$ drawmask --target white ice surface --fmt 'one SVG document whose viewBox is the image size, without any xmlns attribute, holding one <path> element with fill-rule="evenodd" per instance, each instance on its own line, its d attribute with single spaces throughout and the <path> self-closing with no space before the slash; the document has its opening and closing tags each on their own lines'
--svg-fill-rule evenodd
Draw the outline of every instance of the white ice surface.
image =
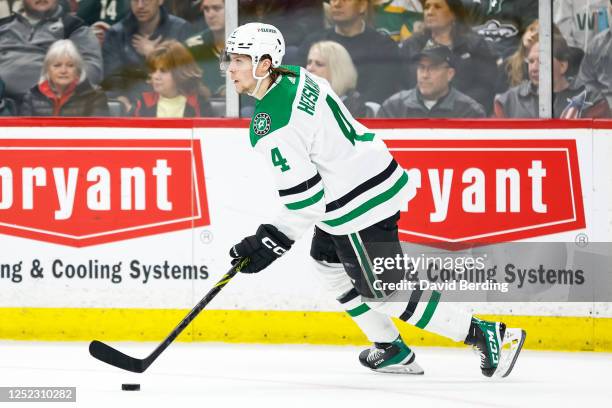
<svg viewBox="0 0 612 408">
<path fill-rule="evenodd" d="M 148 408 L 159 407 L 177 408 L 200 407 L 212 408 L 333 407 L 417 408 L 432 407 L 566 407 L 611 406 L 612 396 L 612 353 L 568 353 L 524 351 L 511 376 L 505 379 L 487 379 L 480 374 L 478 357 L 468 349 L 416 348 L 417 358 L 425 370 L 425 376 L 412 376 L 374 373 L 362 368 L 356 359 L 361 347 L 336 346 L 259 345 L 216 344 L 212 343 L 174 344 L 143 374 L 128 373 L 102 363 L 89 356 L 86 343 L 9 342 L 4 340 L 0 344 L 0 386 L 77 386 L 77 403 L 21 403 L 17 405 L 0 402 L 0 406 Z M 109 343 L 122 351 L 139 358 L 146 356 L 157 344 L 152 343 Z M 141 383 L 141 392 L 121 391 L 121 383 Z"/>
</svg>

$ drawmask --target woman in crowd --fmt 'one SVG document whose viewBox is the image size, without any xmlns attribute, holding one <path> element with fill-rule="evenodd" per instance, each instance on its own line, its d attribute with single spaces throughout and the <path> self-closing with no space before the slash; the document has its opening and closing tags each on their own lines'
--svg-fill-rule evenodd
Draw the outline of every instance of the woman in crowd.
<svg viewBox="0 0 612 408">
<path fill-rule="evenodd" d="M 108 116 L 109 114 L 106 96 L 102 90 L 92 85 L 86 77 L 82 57 L 74 44 L 71 40 L 58 40 L 50 47 L 45 57 L 39 83 L 30 89 L 25 95 L 23 99 L 20 112 L 21 116 L 70 116 L 74 117 L 91 116 Z"/>
<path fill-rule="evenodd" d="M 414 58 L 427 46 L 443 45 L 450 48 L 453 52 L 456 74 L 452 82 L 455 88 L 471 97 L 485 107 L 492 107 L 497 75 L 496 57 L 484 39 L 472 31 L 466 23 L 466 12 L 461 0 L 424 0 L 424 21 L 425 29 L 423 33 L 413 35 L 401 44 L 400 52 L 404 65 L 405 85 L 406 89 L 413 89 L 416 84 L 416 69 L 418 62 Z"/>
<path fill-rule="evenodd" d="M 150 76 L 150 81 L 153 91 L 143 92 L 133 106 L 132 115 L 136 116 L 168 118 L 214 116 L 208 98 L 210 93 L 201 82 L 202 72 L 188 50 L 179 42 L 175 40 L 170 40 L 162 43 L 149 54 L 146 61 Z"/>
<path fill-rule="evenodd" d="M 502 92 L 511 87 L 517 86 L 527 77 L 527 73 L 525 61 L 529 49 L 530 49 L 537 37 L 539 26 L 538 20 L 534 20 L 527 28 L 523 34 L 519 46 L 515 52 L 502 63 L 503 71 L 501 74 L 500 88 L 497 92 Z"/>
<path fill-rule="evenodd" d="M 357 71 L 347 50 L 339 43 L 332 41 L 320 41 L 312 45 L 308 53 L 306 69 L 312 73 L 327 80 L 336 94 L 340 97 L 351 114 L 356 117 L 374 117 L 376 113 L 369 110 L 360 94 L 356 90 L 358 76 Z"/>
</svg>

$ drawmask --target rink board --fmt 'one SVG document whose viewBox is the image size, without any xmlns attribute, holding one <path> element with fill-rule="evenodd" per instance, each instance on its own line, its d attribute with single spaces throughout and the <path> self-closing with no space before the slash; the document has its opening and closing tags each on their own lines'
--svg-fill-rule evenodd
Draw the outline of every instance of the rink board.
<svg viewBox="0 0 612 408">
<path fill-rule="evenodd" d="M 279 205 L 265 158 L 253 153 L 248 141 L 248 122 L 239 120 L 50 120 L 0 120 L 1 143 L 0 177 L 13 181 L 9 200 L 4 193 L 0 202 L 0 280 L 3 295 L 0 299 L 0 339 L 76 340 L 101 339 L 124 340 L 160 340 L 228 268 L 227 249 L 244 236 L 252 233 L 261 222 L 269 222 Z M 581 233 L 593 242 L 611 242 L 612 168 L 612 124 L 604 122 L 516 121 L 438 121 L 370 120 L 366 124 L 385 140 L 400 163 L 420 154 L 435 159 L 437 152 L 464 149 L 484 168 L 495 164 L 486 161 L 486 152 L 518 151 L 520 160 L 537 160 L 539 152 L 573 150 L 578 162 L 568 164 L 581 184 L 572 199 L 574 218 L 545 219 L 503 230 L 478 231 L 497 241 L 574 242 Z M 258 276 L 238 276 L 180 339 L 187 341 L 215 341 L 338 344 L 362 344 L 366 340 L 323 287 L 308 262 L 309 232 L 288 254 Z M 611 303 L 511 304 L 494 303 L 472 306 L 473 313 L 501 316 L 509 323 L 529 329 L 528 348 L 574 350 L 612 350 Z M 415 228 L 404 228 L 403 237 L 408 240 L 425 237 L 444 242 L 469 241 L 471 232 L 462 235 L 456 218 L 431 223 L 432 231 L 423 230 L 428 214 L 402 213 L 402 217 L 418 217 Z M 453 345 L 440 337 L 400 325 L 412 344 Z M 446 222 L 460 235 L 442 237 Z M 496 224 L 495 216 L 486 213 L 481 225 Z M 141 176 L 141 188 L 124 186 Z M 136 168 L 132 180 L 122 171 Z M 34 277 L 32 271 L 42 268 L 44 277 Z"/>
</svg>

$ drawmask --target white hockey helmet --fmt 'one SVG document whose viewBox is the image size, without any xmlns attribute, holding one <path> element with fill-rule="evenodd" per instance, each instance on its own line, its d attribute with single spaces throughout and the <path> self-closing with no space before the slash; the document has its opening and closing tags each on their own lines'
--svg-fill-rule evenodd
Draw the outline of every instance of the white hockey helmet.
<svg viewBox="0 0 612 408">
<path fill-rule="evenodd" d="M 275 68 L 281 65 L 282 60 L 285 53 L 285 42 L 281 32 L 273 25 L 255 22 L 257 23 L 248 23 L 240 26 L 235 29 L 226 40 L 225 49 L 221 61 L 221 67 L 222 71 L 226 71 L 229 63 L 229 54 L 243 54 L 251 57 L 253 66 L 253 77 L 258 80 L 257 90 L 261 81 L 269 75 L 269 73 L 262 77 L 256 76 L 256 69 L 263 56 L 269 55 L 271 59 L 271 65 Z"/>
<path fill-rule="evenodd" d="M 272 67 L 279 67 L 285 52 L 285 44 L 284 39 L 280 31 L 275 27 L 269 24 L 257 23 L 248 23 L 236 28 L 227 39 L 225 51 L 228 54 L 242 54 L 249 55 L 252 59 L 254 67 L 256 66 L 264 55 L 270 55 L 272 62 Z"/>
</svg>

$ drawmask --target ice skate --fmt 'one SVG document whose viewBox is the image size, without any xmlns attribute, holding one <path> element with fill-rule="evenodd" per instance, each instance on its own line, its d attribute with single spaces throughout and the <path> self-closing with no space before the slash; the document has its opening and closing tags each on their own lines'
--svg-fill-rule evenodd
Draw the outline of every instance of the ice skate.
<svg viewBox="0 0 612 408">
<path fill-rule="evenodd" d="M 471 325 L 465 343 L 474 347 L 480 356 L 481 362 L 480 367 L 483 374 L 488 377 L 495 375 L 499 377 L 505 377 L 509 375 L 512 370 L 524 343 L 526 337 L 526 333 L 523 329 L 507 328 L 503 322 L 489 322 L 476 318 L 472 318 Z"/>
<path fill-rule="evenodd" d="M 370 348 L 361 352 L 359 356 L 359 360 L 362 365 L 371 369 L 376 372 L 398 374 L 404 374 L 421 375 L 425 372 L 416 361 L 416 355 L 403 341 L 400 335 L 399 337 L 391 343 L 376 343 Z"/>
</svg>

